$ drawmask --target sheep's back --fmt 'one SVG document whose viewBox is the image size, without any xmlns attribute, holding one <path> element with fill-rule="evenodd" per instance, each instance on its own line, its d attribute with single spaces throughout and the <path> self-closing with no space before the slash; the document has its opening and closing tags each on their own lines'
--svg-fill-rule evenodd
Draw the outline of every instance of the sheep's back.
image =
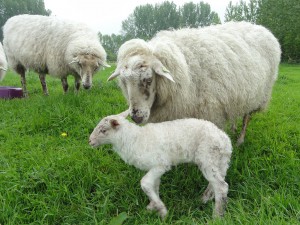
<svg viewBox="0 0 300 225">
<path fill-rule="evenodd" d="M 65 53 L 67 48 L 71 41 L 78 37 L 82 36 L 84 37 L 91 33 L 89 29 L 85 25 L 62 20 L 52 17 L 33 15 L 21 15 L 10 18 L 3 27 L 4 39 L 4 45 L 7 55 L 9 63 L 13 66 L 19 63 L 26 67 L 37 71 L 41 70 L 45 70 L 54 75 L 61 75 L 61 73 L 68 73 L 68 62 L 65 62 Z"/>
<path fill-rule="evenodd" d="M 191 97 L 191 102 L 199 102 L 198 108 L 206 107 L 205 111 L 213 114 L 218 110 L 224 119 L 233 119 L 257 109 L 263 109 L 268 102 L 271 94 L 272 87 L 276 79 L 278 66 L 280 59 L 280 47 L 275 37 L 266 29 L 260 26 L 244 22 L 237 23 L 231 22 L 224 25 L 219 25 L 198 29 L 183 29 L 175 31 L 164 31 L 159 33 L 152 41 L 157 42 L 167 38 L 177 45 L 185 57 L 189 70 L 188 76 L 191 77 L 193 87 L 188 87 L 188 90 L 195 88 L 195 95 Z M 205 118 L 214 122 L 219 119 L 214 118 L 204 117 L 200 115 L 200 118 Z"/>
</svg>

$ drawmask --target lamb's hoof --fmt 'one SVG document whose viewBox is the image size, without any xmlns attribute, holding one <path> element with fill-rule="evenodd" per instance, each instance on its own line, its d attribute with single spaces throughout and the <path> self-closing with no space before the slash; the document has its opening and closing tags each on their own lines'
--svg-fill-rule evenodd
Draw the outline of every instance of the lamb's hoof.
<svg viewBox="0 0 300 225">
<path fill-rule="evenodd" d="M 152 201 L 151 201 L 146 208 L 148 209 L 146 210 L 152 211 L 156 209 L 155 207 L 155 203 Z"/>
<path fill-rule="evenodd" d="M 165 218 L 167 214 L 168 211 L 167 211 L 166 207 L 162 207 L 164 208 L 160 208 L 158 211 L 159 214 L 161 218 Z"/>
</svg>

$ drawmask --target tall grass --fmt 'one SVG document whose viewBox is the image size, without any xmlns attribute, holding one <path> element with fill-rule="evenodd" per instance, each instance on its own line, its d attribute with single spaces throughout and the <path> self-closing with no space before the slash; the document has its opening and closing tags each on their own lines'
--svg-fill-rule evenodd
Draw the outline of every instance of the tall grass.
<svg viewBox="0 0 300 225">
<path fill-rule="evenodd" d="M 169 210 L 168 218 L 161 220 L 156 213 L 147 212 L 145 208 L 149 201 L 140 188 L 140 180 L 144 173 L 126 164 L 114 153 L 108 145 L 95 150 L 88 146 L 88 137 L 100 118 L 110 114 L 116 114 L 126 109 L 127 105 L 115 81 L 106 83 L 107 78 L 114 68 L 108 69 L 97 74 L 94 79 L 94 86 L 90 91 L 82 90 L 76 95 L 73 88 L 64 96 L 59 79 L 47 77 L 50 96 L 43 96 L 37 74 L 31 73 L 26 77 L 30 97 L 26 99 L 0 100 L 0 224 L 119 224 L 125 220 L 124 224 L 273 224 L 300 224 L 300 218 L 300 163 L 299 159 L 300 145 L 300 66 L 281 65 L 279 78 L 274 88 L 273 97 L 269 108 L 266 112 L 255 115 L 250 123 L 245 144 L 239 148 L 235 147 L 227 178 L 229 185 L 229 200 L 226 215 L 222 221 L 212 219 L 213 201 L 204 206 L 200 201 L 200 196 L 207 184 L 195 165 L 180 165 L 163 176 L 161 186 L 161 196 Z M 9 71 L 1 85 L 20 86 L 19 76 Z M 235 144 L 236 134 L 229 133 Z M 74 80 L 69 78 L 69 84 L 73 87 Z M 65 132 L 67 136 L 61 136 Z"/>
</svg>

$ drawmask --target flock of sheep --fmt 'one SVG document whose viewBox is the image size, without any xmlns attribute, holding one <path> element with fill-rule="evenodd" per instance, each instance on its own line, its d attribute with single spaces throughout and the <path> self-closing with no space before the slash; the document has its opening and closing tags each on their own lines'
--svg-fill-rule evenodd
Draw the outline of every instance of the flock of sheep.
<svg viewBox="0 0 300 225">
<path fill-rule="evenodd" d="M 228 122 L 236 129 L 236 120 L 243 117 L 243 127 L 236 144 L 243 144 L 251 114 L 265 109 L 270 101 L 273 86 L 277 76 L 281 52 L 277 39 L 264 27 L 244 22 L 231 22 L 221 25 L 216 25 L 199 29 L 184 29 L 158 32 L 152 40 L 133 39 L 124 43 L 119 49 L 116 69 L 107 80 L 118 78 L 120 87 L 130 108 L 121 114 L 103 118 L 90 136 L 89 143 L 94 147 L 104 144 L 112 144 L 115 150 L 125 162 L 148 172 L 141 180 L 141 187 L 150 200 L 147 209 L 157 211 L 163 218 L 167 213 L 167 209 L 159 197 L 160 177 L 174 165 L 181 163 L 191 162 L 197 165 L 209 183 L 202 197 L 204 203 L 211 199 L 215 198 L 214 216 L 218 217 L 223 215 L 226 203 L 228 188 L 225 178 L 232 150 L 231 140 L 222 130 Z M 25 71 L 32 70 L 39 74 L 44 94 L 48 94 L 45 78 L 46 74 L 61 78 L 64 92 L 68 91 L 67 75 L 75 76 L 75 90 L 79 89 L 81 83 L 85 89 L 91 88 L 93 75 L 102 67 L 110 67 L 106 62 L 106 53 L 99 40 L 98 36 L 85 25 L 57 19 L 58 18 L 33 15 L 20 15 L 9 18 L 3 28 L 3 49 L 0 42 L 0 79 L 3 78 L 8 67 L 20 74 L 23 91 L 27 97 Z M 139 126 L 125 119 L 129 115 L 136 124 L 152 122 L 144 126 Z"/>
</svg>

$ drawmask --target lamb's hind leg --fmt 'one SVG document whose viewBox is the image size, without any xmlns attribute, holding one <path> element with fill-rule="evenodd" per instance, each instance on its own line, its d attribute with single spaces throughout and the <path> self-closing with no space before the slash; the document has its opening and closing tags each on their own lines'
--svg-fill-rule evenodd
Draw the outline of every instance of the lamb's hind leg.
<svg viewBox="0 0 300 225">
<path fill-rule="evenodd" d="M 208 201 L 213 199 L 214 197 L 214 193 L 213 186 L 209 183 L 206 189 L 202 195 L 201 199 L 203 203 L 207 203 Z"/>
<path fill-rule="evenodd" d="M 158 187 L 160 178 L 165 172 L 169 170 L 169 168 L 163 167 L 156 167 L 154 168 L 153 168 L 143 177 L 141 181 L 141 185 L 142 189 L 149 198 L 150 202 L 150 203 L 147 207 L 147 209 L 153 210 L 157 210 L 159 213 L 161 217 L 165 217 L 167 213 L 167 210 L 164 204 L 161 200 L 158 193 Z"/>
<path fill-rule="evenodd" d="M 221 174 L 221 172 L 218 167 L 211 165 L 213 166 L 208 166 L 200 168 L 203 173 L 204 177 L 208 180 L 214 192 L 215 200 L 215 206 L 213 216 L 215 217 L 219 217 L 224 215 L 225 209 L 227 201 L 228 185 L 225 181 Z M 209 188 L 209 192 L 211 191 Z M 208 196 L 211 197 L 211 196 L 212 195 Z"/>
</svg>

